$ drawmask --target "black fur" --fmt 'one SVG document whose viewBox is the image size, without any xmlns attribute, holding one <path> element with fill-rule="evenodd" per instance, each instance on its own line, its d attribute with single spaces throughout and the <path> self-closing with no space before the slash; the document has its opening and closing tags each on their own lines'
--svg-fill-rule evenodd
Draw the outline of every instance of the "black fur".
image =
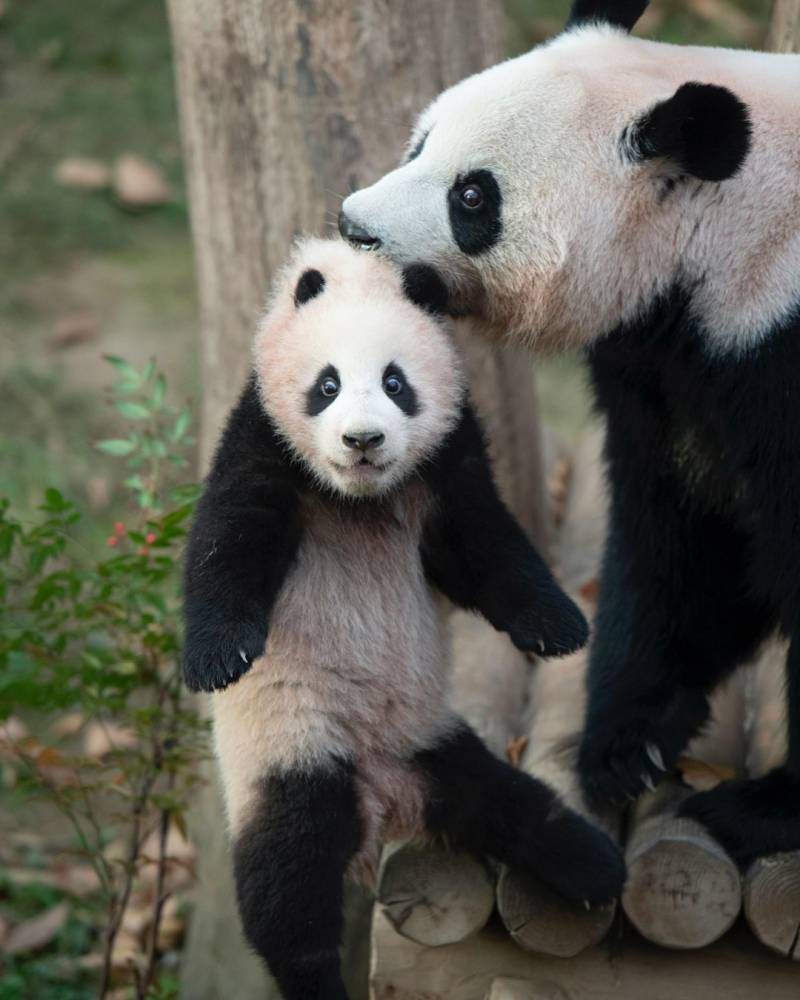
<svg viewBox="0 0 800 1000">
<path fill-rule="evenodd" d="M 247 941 L 266 962 L 286 1000 L 348 1000 L 341 977 L 339 951 L 343 927 L 343 884 L 346 869 L 362 839 L 352 764 L 344 761 L 331 761 L 329 768 L 270 775 L 264 781 L 259 807 L 234 845 L 234 870 L 239 908 Z"/>
<path fill-rule="evenodd" d="M 395 363 L 390 363 L 383 372 L 383 382 L 394 375 L 402 384 L 402 389 L 399 393 L 391 394 L 385 390 L 388 398 L 403 412 L 410 417 L 416 416 L 420 411 L 420 406 L 416 392 L 413 386 L 407 378 L 402 368 Z"/>
<path fill-rule="evenodd" d="M 325 284 L 325 279 L 322 273 L 316 269 L 308 269 L 299 277 L 294 294 L 295 305 L 299 306 L 317 296 L 324 290 Z"/>
<path fill-rule="evenodd" d="M 322 413 L 336 399 L 336 395 L 328 396 L 322 393 L 321 386 L 324 379 L 331 378 L 340 384 L 340 376 L 338 371 L 333 365 L 328 364 L 319 372 L 311 386 L 307 389 L 305 410 L 308 416 L 316 416 Z"/>
<path fill-rule="evenodd" d="M 604 23 L 622 28 L 630 32 L 648 5 L 649 0 L 574 0 L 567 23 L 567 28 L 593 22 Z"/>
<path fill-rule="evenodd" d="M 560 588 L 551 573 L 497 493 L 491 473 L 481 428 L 471 408 L 465 408 L 460 422 L 435 459 L 422 471 L 437 500 L 437 507 L 426 528 L 422 548 L 423 563 L 430 580 L 458 606 L 479 611 L 496 629 L 507 632 L 517 648 L 547 656 L 567 654 L 583 646 L 588 638 L 588 626 L 582 613 Z"/>
<path fill-rule="evenodd" d="M 707 694 L 756 648 L 778 623 L 793 642 L 788 660 L 789 750 L 787 765 L 758 782 L 746 782 L 690 797 L 682 811 L 703 821 L 743 865 L 757 855 L 800 847 L 800 519 L 800 400 L 795 381 L 800 365 L 800 317 L 773 331 L 743 357 L 712 355 L 705 347 L 689 308 L 689 296 L 678 289 L 655 304 L 649 316 L 601 341 L 590 355 L 596 401 L 609 420 L 606 447 L 612 491 L 610 529 L 601 577 L 600 600 L 588 680 L 589 698 L 579 764 L 586 793 L 597 806 L 626 801 L 667 770 L 708 717 Z"/>
<path fill-rule="evenodd" d="M 425 817 L 428 830 L 444 837 L 451 846 L 478 854 L 483 854 L 534 875 L 568 900 L 602 904 L 620 895 L 625 879 L 625 865 L 617 846 L 600 830 L 563 806 L 547 785 L 494 756 L 466 724 L 437 745 L 417 754 L 413 762 L 429 780 L 429 796 Z"/>
<path fill-rule="evenodd" d="M 449 218 L 454 240 L 461 251 L 468 255 L 476 255 L 486 252 L 498 242 L 502 234 L 502 198 L 499 185 L 491 170 L 473 170 L 468 174 L 458 178 L 452 189 L 448 193 L 448 204 Z M 468 208 L 461 200 L 461 191 L 472 185 L 479 186 L 483 195 L 482 204 L 476 208 Z"/>
<path fill-rule="evenodd" d="M 298 492 L 302 481 L 261 405 L 254 379 L 249 380 L 227 423 L 193 521 L 186 557 L 184 610 L 186 629 L 183 657 L 184 678 L 190 689 L 210 691 L 223 688 L 240 677 L 264 650 L 268 628 L 268 617 L 299 546 L 301 527 L 298 512 Z"/>
<path fill-rule="evenodd" d="M 431 265 L 420 263 L 416 263 L 403 268 L 403 286 L 405 295 L 416 305 L 435 315 L 443 314 L 447 311 L 449 294 L 443 279 Z"/>
<path fill-rule="evenodd" d="M 739 170 L 750 148 L 751 127 L 748 109 L 739 98 L 726 88 L 715 85 L 690 82 L 682 85 L 671 98 L 659 103 L 640 118 L 629 134 L 629 153 L 637 159 L 665 158 L 673 162 L 678 169 L 701 180 L 718 182 L 730 178 Z"/>
</svg>

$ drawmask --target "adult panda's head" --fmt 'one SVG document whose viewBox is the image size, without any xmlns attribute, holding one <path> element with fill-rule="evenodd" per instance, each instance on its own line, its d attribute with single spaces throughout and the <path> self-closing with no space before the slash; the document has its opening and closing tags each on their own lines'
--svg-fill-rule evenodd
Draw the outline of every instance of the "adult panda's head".
<svg viewBox="0 0 800 1000">
<path fill-rule="evenodd" d="M 381 496 L 403 481 L 435 451 L 456 423 L 466 391 L 459 358 L 444 320 L 439 317 L 443 290 L 432 272 L 418 265 L 401 271 L 386 259 L 360 253 L 340 241 L 307 240 L 299 244 L 276 286 L 255 338 L 253 360 L 261 401 L 283 439 L 320 485 L 348 497 Z"/>
<path fill-rule="evenodd" d="M 530 338 L 546 348 L 588 341 L 628 319 L 691 262 L 691 241 L 704 214 L 727 193 L 723 182 L 737 175 L 749 151 L 751 132 L 749 111 L 735 91 L 742 60 L 775 57 L 664 45 L 628 36 L 647 0 L 576 0 L 567 30 L 546 45 L 473 76 L 444 92 L 420 115 L 401 167 L 343 201 L 339 230 L 355 246 L 382 252 L 405 265 L 420 260 L 436 268 L 448 287 L 450 311 L 483 314 L 494 331 Z M 773 82 L 762 66 L 751 66 L 754 87 L 768 103 Z"/>
</svg>

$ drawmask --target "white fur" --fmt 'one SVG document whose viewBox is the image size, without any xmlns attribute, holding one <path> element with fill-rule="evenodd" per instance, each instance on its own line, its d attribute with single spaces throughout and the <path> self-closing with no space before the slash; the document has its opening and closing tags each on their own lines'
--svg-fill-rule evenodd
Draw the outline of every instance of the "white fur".
<svg viewBox="0 0 800 1000">
<path fill-rule="evenodd" d="M 402 262 L 423 259 L 439 266 L 468 308 L 482 308 L 496 332 L 557 349 L 591 342 L 636 315 L 678 278 L 696 289 L 693 305 L 714 350 L 736 352 L 758 341 L 774 322 L 786 316 L 800 298 L 800 101 L 800 56 L 667 45 L 631 37 L 615 29 L 596 25 L 566 32 L 548 44 L 463 81 L 437 98 L 421 117 L 411 144 L 431 130 L 420 156 L 344 202 L 347 216 L 383 241 L 386 254 Z M 673 168 L 662 160 L 635 164 L 623 155 L 621 135 L 640 115 L 688 81 L 724 85 L 751 109 L 753 146 L 739 174 L 722 183 L 691 183 L 662 199 L 663 181 Z M 500 184 L 503 200 L 503 233 L 499 243 L 485 254 L 469 258 L 456 248 L 447 217 L 446 194 L 458 175 L 479 168 L 492 169 Z"/>
</svg>

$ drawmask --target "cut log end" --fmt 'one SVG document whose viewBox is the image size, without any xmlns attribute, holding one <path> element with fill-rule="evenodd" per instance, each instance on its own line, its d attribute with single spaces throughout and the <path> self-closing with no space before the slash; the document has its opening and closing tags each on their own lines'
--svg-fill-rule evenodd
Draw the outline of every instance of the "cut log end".
<svg viewBox="0 0 800 1000">
<path fill-rule="evenodd" d="M 380 870 L 377 897 L 381 909 L 397 932 L 420 944 L 435 946 L 455 943 L 480 930 L 487 922 L 494 907 L 494 879 L 488 866 L 470 854 L 450 852 L 426 846 L 406 845 L 386 850 Z"/>
<path fill-rule="evenodd" d="M 741 881 L 737 867 L 720 846 L 701 825 L 691 820 L 676 817 L 675 810 L 688 791 L 675 783 L 666 782 L 656 793 L 644 796 L 637 808 L 632 832 L 626 851 L 628 880 L 623 896 L 623 907 L 630 920 L 645 938 L 660 945 L 677 949 L 702 948 L 719 938 L 734 922 L 741 908 Z"/>
<path fill-rule="evenodd" d="M 752 931 L 761 942 L 772 950 L 795 960 L 800 960 L 800 852 L 788 852 L 757 860 L 747 873 L 744 889 L 744 912 Z"/>
<path fill-rule="evenodd" d="M 613 922 L 616 904 L 589 908 L 568 902 L 530 875 L 504 868 L 498 883 L 497 900 L 499 913 L 512 938 L 525 950 L 565 958 L 573 957 L 602 940 Z"/>
</svg>

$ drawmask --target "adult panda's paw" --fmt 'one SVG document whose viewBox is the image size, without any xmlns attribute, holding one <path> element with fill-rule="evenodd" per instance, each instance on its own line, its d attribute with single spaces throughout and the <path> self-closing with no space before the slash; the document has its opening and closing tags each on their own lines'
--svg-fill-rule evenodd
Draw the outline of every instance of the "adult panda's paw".
<svg viewBox="0 0 800 1000">
<path fill-rule="evenodd" d="M 548 819 L 544 832 L 544 842 L 539 846 L 534 868 L 535 874 L 565 899 L 586 905 L 602 905 L 610 903 L 621 895 L 627 876 L 626 866 L 622 852 L 606 833 L 571 810 L 565 808 L 560 816 Z"/>
<path fill-rule="evenodd" d="M 189 623 L 183 653 L 183 674 L 186 685 L 192 690 L 210 692 L 221 690 L 234 683 L 250 669 L 254 660 L 264 653 L 267 637 L 267 626 L 265 621 L 240 621 L 233 623 L 229 620 L 222 624 L 216 623 L 212 620 L 193 627 Z"/>
<path fill-rule="evenodd" d="M 708 791 L 692 795 L 681 805 L 680 815 L 700 822 L 725 849 L 744 872 L 756 858 L 800 849 L 800 776 L 792 774 L 786 767 L 779 767 L 756 779 L 724 782 Z"/>
</svg>

